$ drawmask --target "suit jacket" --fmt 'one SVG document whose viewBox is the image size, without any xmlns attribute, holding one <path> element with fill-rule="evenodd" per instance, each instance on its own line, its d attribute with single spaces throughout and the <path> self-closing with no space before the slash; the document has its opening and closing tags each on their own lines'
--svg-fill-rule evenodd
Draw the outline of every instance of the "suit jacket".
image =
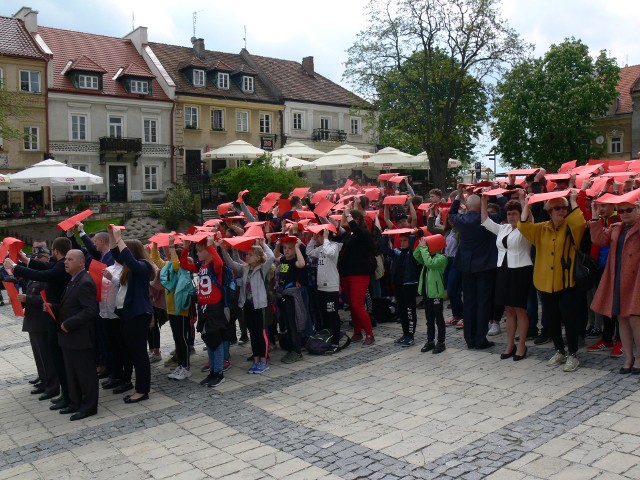
<svg viewBox="0 0 640 480">
<path fill-rule="evenodd" d="M 93 242 L 91 238 L 86 234 L 85 234 L 80 237 L 83 242 L 90 257 L 105 264 L 110 267 L 114 262 L 114 258 L 110 250 L 103 254 L 102 252 L 98 251 Z"/>
<path fill-rule="evenodd" d="M 52 259 L 47 263 L 35 260 L 31 260 L 28 267 L 20 264 L 14 269 L 14 275 L 18 277 L 22 277 L 30 280 L 34 280 L 46 282 L 45 290 L 48 302 L 55 304 L 60 302 L 64 291 L 71 277 L 65 270 L 63 259 L 59 260 Z"/>
<path fill-rule="evenodd" d="M 77 275 L 75 280 L 69 283 L 59 305 L 53 305 L 54 314 L 59 323 L 64 326 L 68 333 L 58 331 L 58 340 L 61 347 L 71 349 L 88 349 L 94 347 L 95 333 L 95 324 L 98 313 L 98 304 L 96 298 L 96 286 L 90 275 L 84 270 Z"/>
<path fill-rule="evenodd" d="M 52 321 L 48 313 L 43 311 L 43 301 L 40 293 L 45 287 L 45 283 L 37 281 L 29 281 L 26 290 L 26 298 L 22 331 L 34 333 L 38 332 L 43 333 L 48 331 L 48 326 Z"/>
</svg>

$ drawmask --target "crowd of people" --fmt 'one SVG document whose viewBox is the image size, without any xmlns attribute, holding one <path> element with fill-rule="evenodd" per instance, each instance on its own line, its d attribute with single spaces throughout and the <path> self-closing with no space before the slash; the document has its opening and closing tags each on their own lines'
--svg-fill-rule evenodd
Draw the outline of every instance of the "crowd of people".
<svg viewBox="0 0 640 480">
<path fill-rule="evenodd" d="M 585 350 L 623 357 L 620 374 L 640 374 L 640 231 L 639 216 L 640 179 L 617 183 L 615 174 L 606 178 L 607 164 L 550 175 L 542 169 L 511 172 L 505 182 L 462 183 L 448 196 L 433 188 L 425 199 L 415 193 L 406 175 L 381 174 L 377 185 L 363 186 L 349 180 L 341 189 L 310 192 L 308 188 L 297 189 L 284 199 L 279 193 L 268 194 L 256 209 L 244 203 L 243 195 L 218 207 L 220 218 L 193 227 L 186 233 L 158 233 L 149 239 L 122 239 L 127 230 L 117 225 L 88 236 L 79 220 L 50 245 L 34 241 L 32 254 L 4 259 L 3 268 L 24 286 L 15 298 L 25 306 L 23 328 L 29 335 L 38 375 L 32 393 L 52 402 L 50 408 L 78 420 L 97 413 L 99 388 L 124 395 L 125 404 L 148 400 L 151 387 L 151 363 L 162 362 L 173 370 L 167 377 L 178 382 L 191 377 L 195 337 L 199 332 L 208 354 L 202 386 L 215 387 L 224 382 L 224 372 L 231 366 L 230 345 L 250 342 L 249 375 L 267 372 L 278 345 L 284 353 L 280 361 L 288 364 L 303 361 L 303 352 L 333 354 L 351 343 L 373 348 L 375 323 L 398 318 L 403 334 L 394 341 L 400 348 L 415 345 L 418 306 L 425 308 L 426 340 L 420 351 L 440 354 L 446 350 L 447 327 L 462 329 L 467 348 L 480 350 L 495 347 L 489 338 L 500 333 L 500 320 L 506 312 L 506 344 L 499 358 L 519 361 L 527 357 L 529 347 L 553 341 L 554 352 L 547 365 L 571 372 L 580 367 L 578 352 L 588 338 L 598 339 Z M 175 348 L 165 360 L 160 350 L 160 329 L 168 322 Z M 339 311 L 348 309 L 352 330 L 347 335 Z M 593 265 L 586 283 L 579 267 Z"/>
</svg>

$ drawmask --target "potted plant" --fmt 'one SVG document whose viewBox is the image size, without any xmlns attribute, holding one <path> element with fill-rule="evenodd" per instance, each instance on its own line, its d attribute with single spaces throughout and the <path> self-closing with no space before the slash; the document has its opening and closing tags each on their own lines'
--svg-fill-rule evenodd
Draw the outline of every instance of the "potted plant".
<svg viewBox="0 0 640 480">
<path fill-rule="evenodd" d="M 38 205 L 36 208 L 36 214 L 38 217 L 42 217 L 46 216 L 46 212 L 43 206 Z"/>
<path fill-rule="evenodd" d="M 82 201 L 78 203 L 76 207 L 76 211 L 81 212 L 89 208 L 89 203 L 84 201 Z"/>
<path fill-rule="evenodd" d="M 101 203 L 100 201 L 100 211 L 101 213 L 105 213 L 108 212 L 108 204 L 106 201 L 102 201 Z"/>
<path fill-rule="evenodd" d="M 23 214 L 23 212 L 22 208 L 19 204 L 15 203 L 13 203 L 11 207 L 12 214 L 13 218 L 21 218 Z"/>
<path fill-rule="evenodd" d="M 69 207 L 67 206 L 62 206 L 64 207 L 60 207 L 59 211 L 60 215 L 67 215 L 67 214 L 69 211 Z"/>
</svg>

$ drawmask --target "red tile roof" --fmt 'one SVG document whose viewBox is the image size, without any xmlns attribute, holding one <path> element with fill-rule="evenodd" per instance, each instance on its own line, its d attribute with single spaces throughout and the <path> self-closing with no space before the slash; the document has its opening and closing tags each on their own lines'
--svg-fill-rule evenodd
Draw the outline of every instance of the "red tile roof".
<svg viewBox="0 0 640 480">
<path fill-rule="evenodd" d="M 194 56 L 189 59 L 181 62 L 177 65 L 178 70 L 182 70 L 189 67 L 194 67 L 209 68 L 209 65 L 204 61 L 196 56 Z"/>
<path fill-rule="evenodd" d="M 121 82 L 113 79 L 120 69 L 131 68 L 136 70 L 138 77 L 143 71 L 149 79 L 153 76 L 143 59 L 129 39 L 118 38 L 46 27 L 39 27 L 38 32 L 53 53 L 54 73 L 53 77 L 54 81 L 52 90 L 65 91 L 82 94 L 108 95 L 129 98 L 159 100 L 170 100 L 154 77 L 152 81 L 151 94 L 142 96 L 138 94 L 131 94 L 127 92 Z M 71 60 L 79 62 L 83 56 L 104 70 L 102 92 L 75 88 L 68 75 L 60 74 Z"/>
<path fill-rule="evenodd" d="M 83 55 L 71 63 L 68 71 L 74 70 L 89 71 L 91 72 L 106 73 L 106 70 L 96 63 L 87 57 Z"/>
<path fill-rule="evenodd" d="M 632 104 L 631 92 L 633 88 L 638 88 L 634 86 L 640 78 L 640 65 L 635 65 L 633 66 L 625 67 L 620 69 L 620 79 L 616 88 L 618 92 L 619 98 L 618 103 L 615 114 L 631 113 L 633 109 Z"/>
<path fill-rule="evenodd" d="M 255 79 L 254 86 L 254 92 L 244 92 L 231 80 L 229 90 L 220 89 L 208 80 L 205 87 L 195 87 L 181 70 L 194 56 L 193 48 L 159 43 L 148 42 L 151 49 L 173 80 L 176 86 L 176 93 L 203 95 L 228 99 L 252 101 L 270 103 L 280 103 L 278 99 L 257 76 Z M 255 75 L 255 71 L 245 62 L 239 54 L 232 54 L 205 50 L 205 57 L 200 60 L 205 62 L 209 70 L 214 70 L 218 65 L 220 70 L 232 72 L 241 72 Z"/>
<path fill-rule="evenodd" d="M 120 73 L 119 77 L 126 76 L 142 77 L 151 78 L 156 78 L 151 72 L 146 66 L 142 67 L 136 63 L 132 62 Z"/>
<path fill-rule="evenodd" d="M 35 41 L 26 29 L 22 20 L 8 17 L 0 16 L 0 55 L 6 55 L 29 58 L 40 59 L 46 59 L 47 55 L 40 50 Z"/>
<path fill-rule="evenodd" d="M 300 62 L 279 59 L 254 55 L 250 55 L 257 65 L 280 92 L 285 100 L 300 101 L 334 105 L 346 106 L 350 107 L 364 103 L 362 99 L 351 92 L 316 72 L 311 76 L 304 73 Z"/>
</svg>

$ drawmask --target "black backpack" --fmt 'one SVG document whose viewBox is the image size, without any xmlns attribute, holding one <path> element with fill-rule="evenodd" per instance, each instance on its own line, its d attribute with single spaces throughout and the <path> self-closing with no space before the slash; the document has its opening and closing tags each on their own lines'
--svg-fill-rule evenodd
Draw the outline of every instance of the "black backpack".
<svg viewBox="0 0 640 480">
<path fill-rule="evenodd" d="M 351 338 L 345 333 L 341 331 L 340 340 L 346 338 L 345 344 L 340 345 L 336 348 L 332 347 L 333 342 L 333 336 L 331 331 L 325 329 L 315 333 L 307 339 L 306 345 L 306 349 L 309 354 L 318 355 L 329 355 L 337 352 L 349 346 L 351 342 Z"/>
</svg>

